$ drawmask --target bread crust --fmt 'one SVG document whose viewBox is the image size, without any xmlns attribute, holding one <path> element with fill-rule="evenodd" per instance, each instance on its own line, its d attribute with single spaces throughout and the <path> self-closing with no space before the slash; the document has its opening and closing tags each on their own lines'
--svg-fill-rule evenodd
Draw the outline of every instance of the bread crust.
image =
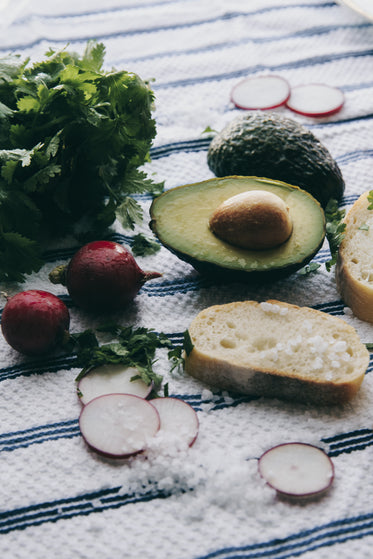
<svg viewBox="0 0 373 559">
<path fill-rule="evenodd" d="M 348 401 L 355 396 L 361 386 L 369 361 L 369 354 L 365 346 L 361 342 L 355 330 L 341 319 L 326 314 L 316 310 L 272 300 L 267 303 L 290 309 L 302 314 L 305 320 L 310 320 L 314 316 L 320 320 L 320 314 L 328 327 L 329 322 L 336 323 L 345 337 L 351 341 L 352 335 L 356 361 L 353 372 L 341 379 L 331 381 L 313 374 L 308 378 L 302 371 L 277 369 L 273 367 L 243 364 L 236 359 L 227 359 L 203 349 L 198 339 L 199 317 L 204 312 L 228 311 L 239 305 L 245 305 L 247 313 L 260 303 L 252 301 L 241 302 L 211 307 L 198 315 L 189 327 L 189 332 L 194 349 L 185 357 L 185 369 L 187 373 L 213 388 L 227 390 L 234 393 L 283 399 L 320 405 L 341 404 Z M 276 317 L 274 317 L 274 328 L 276 328 Z"/>
<path fill-rule="evenodd" d="M 360 196 L 350 209 L 346 216 L 345 221 L 346 227 L 345 232 L 345 236 L 340 246 L 335 268 L 336 286 L 346 306 L 350 307 L 355 316 L 362 320 L 373 323 L 373 282 L 364 281 L 358 276 L 363 266 L 371 266 L 373 274 L 373 244 L 372 244 L 370 253 L 359 257 L 360 261 L 358 265 L 354 260 L 354 244 L 358 242 L 357 235 L 363 235 L 368 233 L 358 228 L 366 223 L 370 216 L 373 218 L 373 211 L 368 209 L 368 191 Z"/>
</svg>

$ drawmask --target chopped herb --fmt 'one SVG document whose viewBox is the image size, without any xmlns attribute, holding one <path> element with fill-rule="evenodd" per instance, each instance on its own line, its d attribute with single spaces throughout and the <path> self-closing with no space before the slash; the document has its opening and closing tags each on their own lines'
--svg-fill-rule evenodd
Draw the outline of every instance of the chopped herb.
<svg viewBox="0 0 373 559">
<path fill-rule="evenodd" d="M 329 245 L 332 258 L 325 263 L 326 268 L 329 272 L 335 263 L 336 263 L 339 247 L 344 237 L 344 233 L 346 226 L 344 222 L 345 210 L 340 210 L 337 201 L 332 198 L 328 203 L 325 209 L 326 227 L 326 235 Z"/>
<path fill-rule="evenodd" d="M 314 272 L 320 268 L 320 264 L 316 262 L 312 262 L 300 269 L 298 273 L 301 275 L 307 275 L 313 272 Z"/>
<path fill-rule="evenodd" d="M 135 256 L 146 256 L 154 254 L 160 250 L 160 244 L 154 239 L 146 237 L 144 234 L 140 233 L 133 237 L 132 251 Z"/>
<path fill-rule="evenodd" d="M 43 264 L 41 240 L 71 234 L 87 239 L 94 232 L 97 239 L 118 218 L 124 227 L 134 228 L 142 219 L 142 208 L 132 195 L 139 193 L 158 194 L 163 188 L 163 183 L 156 184 L 140 168 L 149 158 L 149 150 L 156 133 L 156 125 L 152 115 L 154 96 L 148 84 L 137 75 L 128 71 L 103 70 L 105 48 L 103 44 L 89 41 L 82 56 L 63 50 L 59 51 L 49 50 L 45 60 L 32 64 L 16 55 L 0 60 L 1 73 L 0 88 L 0 281 L 23 281 L 26 274 L 39 270 Z"/>
<path fill-rule="evenodd" d="M 369 225 L 368 225 L 365 223 L 361 224 L 358 228 L 360 230 L 368 231 L 369 229 Z"/>
<path fill-rule="evenodd" d="M 173 371 L 176 369 L 182 369 L 184 364 L 183 351 L 183 350 L 182 346 L 176 346 L 174 347 L 168 351 L 168 357 L 172 364 L 171 371 Z"/>
<path fill-rule="evenodd" d="M 219 132 L 213 129 L 209 126 L 208 126 L 203 130 L 202 135 L 206 134 L 207 135 L 213 136 L 217 134 Z"/>
<path fill-rule="evenodd" d="M 373 343 L 365 343 L 366 348 L 370 351 L 373 351 Z"/>
<path fill-rule="evenodd" d="M 164 397 L 168 397 L 169 395 L 169 386 L 167 382 L 164 386 Z"/>
<path fill-rule="evenodd" d="M 184 336 L 183 347 L 187 356 L 190 354 L 193 349 L 194 345 L 193 344 L 188 330 L 187 329 L 184 333 Z"/>
<path fill-rule="evenodd" d="M 367 198 L 369 204 L 368 206 L 368 210 L 372 210 L 373 208 L 373 190 L 372 190 L 370 191 L 369 192 Z"/>
</svg>

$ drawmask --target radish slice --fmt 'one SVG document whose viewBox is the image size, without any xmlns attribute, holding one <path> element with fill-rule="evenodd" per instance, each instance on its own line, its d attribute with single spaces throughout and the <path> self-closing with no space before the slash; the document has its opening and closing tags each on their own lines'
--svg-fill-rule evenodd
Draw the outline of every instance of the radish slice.
<svg viewBox="0 0 373 559">
<path fill-rule="evenodd" d="M 127 367 L 121 364 L 107 364 L 91 369 L 79 382 L 77 388 L 78 394 L 83 404 L 86 404 L 93 399 L 106 394 L 119 393 L 125 393 L 134 395 L 145 398 L 149 395 L 152 389 L 152 385 L 148 385 L 140 379 L 131 381 L 131 378 L 139 374 L 138 370 L 133 367 Z"/>
<path fill-rule="evenodd" d="M 323 84 L 308 84 L 292 88 L 290 96 L 286 104 L 288 108 L 295 112 L 305 116 L 318 117 L 328 116 L 334 114 L 340 110 L 344 103 L 344 93 L 338 88 Z"/>
<path fill-rule="evenodd" d="M 281 494 L 291 497 L 307 497 L 317 495 L 327 490 L 332 484 L 334 477 L 334 467 L 332 462 L 325 452 L 314 446 L 303 443 L 288 443 L 276 446 L 264 453 L 259 460 L 259 472 L 268 484 Z"/>
<path fill-rule="evenodd" d="M 160 419 L 160 429 L 159 433 L 167 435 L 170 434 L 179 438 L 181 442 L 185 442 L 188 446 L 192 446 L 197 437 L 199 428 L 199 423 L 197 415 L 193 408 L 184 401 L 177 398 L 167 397 L 151 400 L 151 402 L 156 408 L 159 413 Z"/>
<path fill-rule="evenodd" d="M 237 108 L 249 110 L 262 109 L 272 109 L 285 104 L 290 95 L 290 87 L 287 81 L 281 77 L 273 75 L 267 76 L 250 77 L 245 79 L 240 82 L 232 89 L 231 96 L 231 100 Z"/>
<path fill-rule="evenodd" d="M 149 440 L 156 434 L 160 427 L 160 420 L 158 412 L 154 406 L 147 401 L 137 396 L 125 394 L 108 394 L 94 399 L 82 408 L 79 420 L 81 433 L 86 443 L 94 450 L 105 456 L 113 458 L 125 458 L 143 451 L 146 447 Z"/>
</svg>

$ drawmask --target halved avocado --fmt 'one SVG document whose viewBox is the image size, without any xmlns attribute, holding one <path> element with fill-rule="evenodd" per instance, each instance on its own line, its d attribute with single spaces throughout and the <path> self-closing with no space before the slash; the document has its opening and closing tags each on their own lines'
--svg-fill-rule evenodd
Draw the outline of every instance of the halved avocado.
<svg viewBox="0 0 373 559">
<path fill-rule="evenodd" d="M 319 203 L 307 192 L 297 187 L 282 182 L 264 178 L 252 177 L 229 176 L 181 186 L 168 190 L 153 200 L 150 210 L 150 227 L 163 245 L 183 260 L 189 262 L 201 273 L 211 273 L 234 279 L 247 279 L 259 276 L 263 278 L 272 278 L 289 275 L 309 262 L 322 246 L 325 236 L 325 220 L 324 213 Z M 240 193 L 253 190 L 263 190 L 271 192 L 282 198 L 288 206 L 293 225 L 293 229 L 289 239 L 277 247 L 261 250 L 249 250 L 235 246 L 216 236 L 209 227 L 209 220 L 214 211 L 226 200 Z"/>
</svg>

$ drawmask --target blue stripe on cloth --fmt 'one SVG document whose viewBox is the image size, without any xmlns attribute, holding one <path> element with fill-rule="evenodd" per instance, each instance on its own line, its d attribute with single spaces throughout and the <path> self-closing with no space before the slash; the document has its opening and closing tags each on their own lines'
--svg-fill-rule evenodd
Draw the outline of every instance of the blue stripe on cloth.
<svg viewBox="0 0 373 559">
<path fill-rule="evenodd" d="M 260 72 L 273 72 L 285 70 L 309 67 L 338 61 L 364 57 L 373 56 L 373 49 L 365 49 L 360 51 L 348 51 L 331 54 L 314 56 L 292 61 L 286 62 L 279 64 L 268 65 L 260 64 L 243 68 L 229 72 L 219 73 L 203 76 L 194 77 L 159 83 L 158 81 L 152 85 L 155 92 L 158 89 L 163 89 L 192 86 L 213 81 L 219 81 L 231 79 L 235 79 Z"/>
<path fill-rule="evenodd" d="M 69 370 L 77 367 L 76 359 L 76 355 L 61 355 L 54 357 L 50 357 L 38 360 L 30 360 L 6 367 L 0 368 L 0 382 L 16 378 L 20 376 L 27 376 L 46 373 L 47 372 L 57 372 L 63 370 Z M 342 300 L 337 300 L 314 305 L 312 308 L 335 316 L 343 316 L 345 306 Z M 175 346 L 182 345 L 183 342 L 184 332 L 165 333 Z M 367 372 L 370 373 L 373 369 L 373 355 L 372 353 Z M 69 296 L 59 297 L 66 302 Z M 183 291 L 177 290 L 173 294 L 178 294 Z M 172 293 L 168 290 L 168 294 Z"/>
<path fill-rule="evenodd" d="M 161 146 L 150 148 L 150 156 L 152 160 L 158 160 L 174 154 L 193 152 L 200 152 L 207 151 L 212 140 L 212 136 L 207 138 L 200 138 L 192 140 L 188 140 L 181 142 L 168 143 Z M 370 158 L 373 156 L 373 149 L 360 149 L 340 155 L 336 159 L 338 163 L 343 164 L 348 163 L 351 161 L 357 161 L 361 159 Z M 344 124 L 363 119 L 369 119 L 373 118 L 373 114 L 361 116 L 352 118 L 352 119 L 329 122 L 325 122 L 321 124 L 312 125 L 308 125 L 309 129 L 322 126 Z"/>
<path fill-rule="evenodd" d="M 44 41 L 50 41 L 54 43 L 66 45 L 67 43 L 82 42 L 92 39 L 103 41 L 124 37 L 135 36 L 145 34 L 179 30 L 208 24 L 212 24 L 216 22 L 232 20 L 236 18 L 249 17 L 260 14 L 269 12 L 296 9 L 323 9 L 337 6 L 336 2 L 324 2 L 316 5 L 313 3 L 300 3 L 294 7 L 294 4 L 269 7 L 253 11 L 226 12 L 218 16 L 191 21 L 186 21 L 165 25 L 151 26 L 115 32 L 98 34 L 99 33 L 92 33 L 73 38 L 69 37 L 58 39 L 55 37 L 48 37 L 44 36 L 29 42 L 19 43 L 12 45 L 12 50 L 24 50 L 32 48 Z M 70 17 L 82 17 L 90 14 L 85 12 L 79 15 L 75 14 L 70 15 L 66 14 L 62 17 L 66 18 Z M 33 18 L 44 19 L 46 16 L 28 16 Z M 25 18 L 17 21 L 24 23 L 28 20 Z M 51 15 L 49 19 L 54 18 Z M 60 18 L 59 14 L 56 19 Z"/>
<path fill-rule="evenodd" d="M 72 19 L 77 19 L 108 14 L 118 14 L 127 11 L 137 10 L 141 9 L 162 7 L 166 5 L 172 5 L 180 3 L 185 3 L 185 0 L 165 0 L 157 2 L 137 2 L 131 5 L 130 4 L 119 7 L 112 7 L 105 9 L 102 5 L 100 8 L 93 10 L 86 10 L 81 12 L 59 13 L 57 15 L 53 14 L 30 14 L 24 17 L 18 18 L 13 24 L 17 25 L 28 23 L 31 21 L 44 21 Z"/>
<path fill-rule="evenodd" d="M 82 12 L 58 13 L 58 15 L 50 14 L 33 14 L 19 18 L 13 23 L 18 24 L 24 24 L 35 18 L 39 21 L 43 21 L 70 19 L 89 17 L 102 14 L 117 14 L 122 12 L 142 9 L 147 8 L 155 8 L 171 4 L 186 3 L 186 0 L 166 0 L 157 2 L 140 2 L 119 7 L 111 7 L 108 9 L 101 8 L 94 10 L 86 10 Z M 300 2 L 297 4 L 294 3 L 270 6 L 249 11 L 241 12 L 235 12 L 235 14 L 250 16 L 269 13 L 277 11 L 296 9 L 322 9 L 339 6 L 337 2 L 330 1 L 322 2 L 317 3 L 313 2 Z M 222 18 L 224 16 L 219 16 L 208 21 L 213 22 Z"/>
<path fill-rule="evenodd" d="M 226 284 L 225 282 L 215 278 L 196 275 L 195 277 L 182 279 L 157 281 L 157 283 L 143 285 L 138 293 L 151 297 L 164 297 L 175 296 L 213 287 L 218 287 Z M 330 256 L 330 253 L 328 249 L 323 249 L 312 261 L 322 264 L 329 260 Z M 58 296 L 65 304 L 69 308 L 73 308 L 74 306 L 70 296 L 66 294 L 62 294 Z M 343 314 L 343 310 L 344 306 L 340 302 L 340 312 L 333 314 Z M 326 307 L 328 307 L 330 303 L 325 303 Z M 2 310 L 0 310 L 0 315 L 1 317 Z"/>
<path fill-rule="evenodd" d="M 94 512 L 101 512 L 108 509 L 114 509 L 132 503 L 145 502 L 157 498 L 163 498 L 167 496 L 164 492 L 160 491 L 154 492 L 151 491 L 140 496 L 130 495 L 123 495 L 121 492 L 121 487 L 115 487 L 94 492 L 74 497 L 47 502 L 20 508 L 4 512 L 0 512 L 0 534 L 5 534 L 17 530 L 22 530 L 32 526 L 37 526 L 49 522 L 55 522 L 62 519 L 67 519 L 90 514 Z"/>
<path fill-rule="evenodd" d="M 350 517 L 346 517 L 291 534 L 284 538 L 278 538 L 253 544 L 227 547 L 220 549 L 199 557 L 198 559 L 249 559 L 260 558 L 284 559 L 288 557 L 295 557 L 304 553 L 373 534 L 373 512 Z M 0 513 L 0 533 L 4 534 L 34 526 L 39 526 L 46 523 L 83 516 L 125 506 L 131 504 L 167 498 L 169 494 L 163 491 L 151 490 L 142 495 L 130 494 L 124 494 L 120 486 L 53 501 L 40 503 Z"/>
<path fill-rule="evenodd" d="M 223 42 L 218 42 L 212 45 L 202 47 L 179 50 L 154 53 L 136 57 L 131 56 L 113 60 L 113 65 L 116 66 L 124 64 L 161 59 L 165 57 L 176 56 L 186 56 L 219 51 L 228 48 L 245 45 L 252 43 L 257 44 L 275 42 L 297 38 L 316 37 L 336 31 L 343 30 L 359 30 L 367 28 L 371 28 L 373 24 L 368 22 L 356 24 L 343 24 L 329 25 L 309 28 L 293 33 L 287 33 L 283 35 L 267 37 L 249 37 L 242 39 Z"/>
<path fill-rule="evenodd" d="M 4 433 L 0 434 L 0 452 L 11 452 L 21 448 L 26 448 L 34 444 L 41 444 L 53 440 L 72 438 L 80 436 L 79 423 L 77 419 L 73 419 L 49 424 L 35 426 L 28 429 Z M 321 442 L 328 445 L 327 453 L 331 457 L 335 457 L 343 453 L 350 453 L 354 451 L 361 451 L 368 447 L 373 445 L 373 430 L 369 428 L 360 428 L 362 429 L 321 438 Z M 201 394 L 177 394 L 171 395 L 175 398 L 179 398 L 189 404 L 196 412 L 203 411 L 206 404 L 210 413 L 221 410 L 233 408 L 245 403 L 247 404 L 258 399 L 258 397 L 252 396 L 243 396 L 235 395 L 229 396 L 218 393 L 212 395 L 212 398 L 203 399 Z"/>
<path fill-rule="evenodd" d="M 369 446 L 373 446 L 373 430 L 367 428 L 356 430 L 352 432 L 339 434 L 331 437 L 325 437 L 321 440 L 329 446 L 328 454 L 331 458 L 343 453 L 350 453 L 356 450 L 363 450 Z"/>
<path fill-rule="evenodd" d="M 15 432 L 6 433 L 0 434 L 0 452 L 5 452 L 13 451 L 20 448 L 26 448 L 33 444 L 40 444 L 47 441 L 74 437 L 80 435 L 79 425 L 77 420 L 70 420 L 52 424 L 43 425 Z"/>
<path fill-rule="evenodd" d="M 299 556 L 307 552 L 345 542 L 350 540 L 362 538 L 373 534 L 373 513 L 366 514 L 337 520 L 306 530 L 291 535 L 285 538 L 271 540 L 266 542 L 244 546 L 233 546 L 224 548 L 198 557 L 198 559 L 255 559 L 260 558 L 283 559 Z"/>
<path fill-rule="evenodd" d="M 76 355 L 66 355 L 37 361 L 28 361 L 20 363 L 16 365 L 7 366 L 0 369 L 0 382 L 16 378 L 20 376 L 25 376 L 36 375 L 51 372 L 57 372 L 63 370 L 67 370 L 76 367 Z"/>
</svg>

